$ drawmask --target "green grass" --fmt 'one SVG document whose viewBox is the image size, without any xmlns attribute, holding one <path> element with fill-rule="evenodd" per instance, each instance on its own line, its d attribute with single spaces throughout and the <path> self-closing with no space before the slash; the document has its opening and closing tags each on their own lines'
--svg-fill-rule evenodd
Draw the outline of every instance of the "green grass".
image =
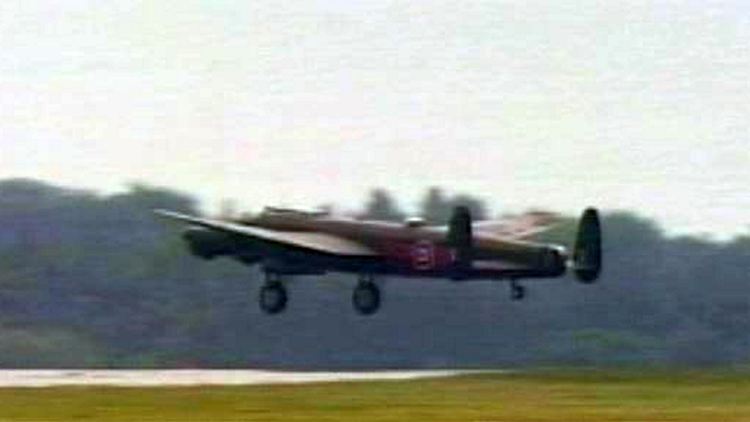
<svg viewBox="0 0 750 422">
<path fill-rule="evenodd" d="M 0 389 L 0 421 L 239 421 L 252 420 L 275 421 L 483 421 L 697 421 L 750 422 L 750 373 L 746 371 L 648 371 L 644 370 L 596 371 L 555 370 L 513 374 L 476 375 L 453 378 L 398 382 L 335 383 L 282 386 L 160 388 L 110 388 L 90 387 L 31 389 Z"/>
</svg>

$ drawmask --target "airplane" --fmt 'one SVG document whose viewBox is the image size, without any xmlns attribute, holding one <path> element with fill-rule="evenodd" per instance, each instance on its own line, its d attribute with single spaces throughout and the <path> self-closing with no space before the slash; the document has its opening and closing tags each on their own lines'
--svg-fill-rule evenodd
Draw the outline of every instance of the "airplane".
<svg viewBox="0 0 750 422">
<path fill-rule="evenodd" d="M 522 300 L 526 295 L 526 290 L 518 280 L 561 277 L 570 269 L 581 283 L 593 283 L 599 277 L 602 266 L 601 225 L 598 211 L 594 208 L 585 209 L 579 221 L 576 240 L 572 253 L 560 245 L 535 242 L 529 239 L 553 226 L 557 220 L 553 213 L 531 212 L 509 220 L 474 222 L 468 207 L 456 206 L 447 226 L 429 226 L 421 218 L 409 218 L 403 223 L 358 220 L 353 218 L 335 217 L 325 212 L 312 212 L 281 208 L 267 208 L 261 213 L 239 219 L 218 219 L 197 217 L 166 210 L 154 210 L 158 215 L 187 224 L 188 228 L 181 234 L 193 255 L 208 260 L 221 256 L 231 257 L 247 265 L 260 265 L 265 275 L 265 282 L 259 291 L 259 306 L 266 314 L 278 314 L 286 309 L 289 295 L 284 283 L 284 277 L 299 275 L 320 275 L 329 272 L 354 273 L 360 279 L 352 295 L 353 308 L 361 315 L 372 315 L 381 307 L 381 293 L 375 277 L 389 276 L 450 279 L 459 282 L 474 280 L 505 280 L 510 282 L 511 300 Z"/>
</svg>

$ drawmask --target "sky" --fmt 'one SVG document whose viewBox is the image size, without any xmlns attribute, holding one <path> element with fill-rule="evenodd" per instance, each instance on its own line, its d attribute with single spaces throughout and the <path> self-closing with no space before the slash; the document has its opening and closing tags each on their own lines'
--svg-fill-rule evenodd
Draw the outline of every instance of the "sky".
<svg viewBox="0 0 750 422">
<path fill-rule="evenodd" d="M 482 196 L 498 214 L 540 207 L 572 214 L 591 204 L 606 210 L 629 209 L 657 220 L 671 234 L 704 234 L 723 239 L 750 230 L 750 4 L 743 1 L 544 1 L 369 1 L 327 0 L 299 1 L 67 1 L 3 0 L 0 4 L 0 179 L 19 177 L 43 179 L 60 185 L 117 193 L 135 181 L 178 189 L 198 196 L 208 210 L 231 198 L 241 209 L 257 209 L 264 205 L 305 206 L 332 203 L 343 209 L 361 206 L 374 186 L 390 189 L 407 209 L 414 209 L 428 186 Z"/>
</svg>

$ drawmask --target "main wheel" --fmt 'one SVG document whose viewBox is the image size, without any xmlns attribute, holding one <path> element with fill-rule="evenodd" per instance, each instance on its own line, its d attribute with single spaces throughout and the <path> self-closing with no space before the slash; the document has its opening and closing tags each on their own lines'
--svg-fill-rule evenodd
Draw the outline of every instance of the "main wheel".
<svg viewBox="0 0 750 422">
<path fill-rule="evenodd" d="M 364 282 L 358 284 L 353 293 L 352 299 L 355 310 L 362 315 L 370 315 L 374 313 L 379 309 L 381 301 L 380 290 L 373 282 Z"/>
<path fill-rule="evenodd" d="M 266 314 L 277 314 L 283 311 L 286 307 L 288 299 L 286 288 L 280 283 L 275 282 L 264 284 L 260 291 L 259 298 L 260 307 Z"/>
</svg>

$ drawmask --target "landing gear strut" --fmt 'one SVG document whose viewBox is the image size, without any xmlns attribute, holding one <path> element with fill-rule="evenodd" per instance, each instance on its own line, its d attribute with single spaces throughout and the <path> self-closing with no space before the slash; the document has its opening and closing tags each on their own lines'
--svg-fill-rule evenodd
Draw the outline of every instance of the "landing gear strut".
<svg viewBox="0 0 750 422">
<path fill-rule="evenodd" d="M 267 273 L 266 276 L 266 281 L 260 290 L 259 297 L 259 303 L 261 310 L 267 314 L 277 314 L 285 310 L 288 300 L 288 296 L 286 288 L 283 285 L 279 276 L 275 274 Z"/>
<path fill-rule="evenodd" d="M 381 301 L 380 289 L 378 287 L 373 281 L 372 277 L 365 276 L 361 277 L 359 282 L 353 293 L 352 300 L 355 310 L 362 315 L 370 315 L 374 313 L 379 309 Z"/>
<path fill-rule="evenodd" d="M 519 301 L 525 298 L 526 294 L 526 288 L 518 283 L 516 280 L 511 280 L 510 284 L 511 288 L 511 300 L 515 301 Z"/>
</svg>

